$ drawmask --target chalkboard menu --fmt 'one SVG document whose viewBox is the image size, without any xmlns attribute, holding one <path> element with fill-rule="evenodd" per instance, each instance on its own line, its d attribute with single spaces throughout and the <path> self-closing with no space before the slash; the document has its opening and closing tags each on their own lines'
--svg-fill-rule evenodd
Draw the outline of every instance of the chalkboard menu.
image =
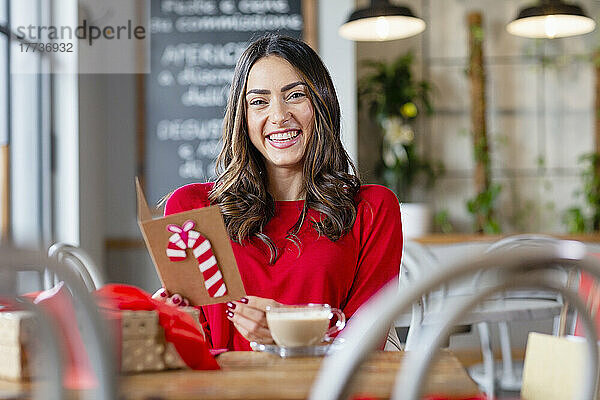
<svg viewBox="0 0 600 400">
<path fill-rule="evenodd" d="M 144 171 L 145 189 L 149 203 L 154 204 L 163 196 L 179 186 L 189 183 L 214 179 L 215 160 L 220 148 L 221 130 L 224 112 L 235 65 L 239 57 L 252 39 L 268 32 L 276 32 L 298 38 L 302 36 L 303 23 L 301 0 L 151 0 L 151 71 L 146 80 L 146 119 Z"/>
</svg>

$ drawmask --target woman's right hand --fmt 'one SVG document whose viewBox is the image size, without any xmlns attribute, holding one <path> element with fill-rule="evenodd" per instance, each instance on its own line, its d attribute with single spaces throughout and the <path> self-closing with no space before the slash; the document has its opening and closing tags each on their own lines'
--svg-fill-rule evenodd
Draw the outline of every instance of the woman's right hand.
<svg viewBox="0 0 600 400">
<path fill-rule="evenodd" d="M 266 307 L 281 304 L 272 299 L 263 298 L 255 296 L 247 296 L 239 300 L 226 303 L 227 309 L 226 314 L 228 319 L 233 322 L 235 327 L 241 335 L 249 341 L 265 344 L 269 344 L 274 343 L 266 318 Z"/>
<path fill-rule="evenodd" d="M 161 301 L 173 306 L 189 306 L 189 301 L 185 298 L 179 294 L 171 294 L 164 288 L 159 288 L 152 296 L 153 299 Z"/>
</svg>

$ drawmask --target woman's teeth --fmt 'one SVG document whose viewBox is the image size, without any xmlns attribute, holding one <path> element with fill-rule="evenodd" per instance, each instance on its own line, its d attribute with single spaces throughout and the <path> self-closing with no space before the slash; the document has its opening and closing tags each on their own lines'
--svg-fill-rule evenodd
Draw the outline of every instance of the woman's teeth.
<svg viewBox="0 0 600 400">
<path fill-rule="evenodd" d="M 298 131 L 289 131 L 281 133 L 272 134 L 267 137 L 271 140 L 278 141 L 284 141 L 293 139 L 297 137 L 300 133 L 299 129 Z"/>
</svg>

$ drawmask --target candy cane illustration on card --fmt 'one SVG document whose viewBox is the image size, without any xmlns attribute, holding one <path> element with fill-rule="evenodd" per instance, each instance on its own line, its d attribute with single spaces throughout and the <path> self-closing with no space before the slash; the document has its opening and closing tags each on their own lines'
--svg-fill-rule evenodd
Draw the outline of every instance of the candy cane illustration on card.
<svg viewBox="0 0 600 400">
<path fill-rule="evenodd" d="M 191 220 L 187 220 L 182 227 L 175 224 L 171 224 L 167 225 L 167 230 L 173 233 L 170 238 L 167 246 L 166 253 L 171 261 L 176 262 L 185 260 L 187 257 L 186 249 L 191 249 L 198 263 L 198 267 L 203 275 L 206 289 L 211 297 L 221 297 L 228 293 L 222 275 L 215 257 L 213 253 L 210 241 L 196 231 L 192 230 L 195 226 L 195 222 Z"/>
<path fill-rule="evenodd" d="M 246 295 L 241 278 L 219 208 L 214 206 L 188 211 L 163 217 L 153 218 L 147 204 L 137 177 L 136 184 L 138 204 L 138 223 L 162 284 L 170 293 L 178 293 L 190 300 L 192 305 L 205 305 L 237 300 Z"/>
</svg>

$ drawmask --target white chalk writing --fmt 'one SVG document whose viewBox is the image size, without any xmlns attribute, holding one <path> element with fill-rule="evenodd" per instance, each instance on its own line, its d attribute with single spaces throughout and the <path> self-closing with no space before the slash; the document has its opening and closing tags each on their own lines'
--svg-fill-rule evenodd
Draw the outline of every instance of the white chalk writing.
<svg viewBox="0 0 600 400">
<path fill-rule="evenodd" d="M 198 139 L 202 140 L 217 139 L 221 137 L 223 118 L 216 118 L 208 120 L 185 119 L 161 120 L 157 125 L 156 134 L 158 139 L 162 141 L 170 140 L 174 141 L 181 140 L 185 141 Z"/>
<path fill-rule="evenodd" d="M 232 15 L 192 17 L 178 17 L 175 23 L 175 27 L 178 32 L 184 33 L 188 33 L 208 31 L 232 31 L 245 32 L 282 30 L 301 31 L 303 26 L 303 21 L 301 15 L 297 14 L 283 15 L 274 15 L 270 14 L 260 15 L 237 15 Z"/>
<path fill-rule="evenodd" d="M 198 66 L 234 66 L 241 54 L 247 46 L 247 42 L 231 42 L 223 44 L 216 44 L 186 43 L 182 43 L 175 45 L 167 45 L 162 54 L 161 63 L 162 67 L 173 66 L 181 67 L 185 66 L 189 67 Z"/>
</svg>

